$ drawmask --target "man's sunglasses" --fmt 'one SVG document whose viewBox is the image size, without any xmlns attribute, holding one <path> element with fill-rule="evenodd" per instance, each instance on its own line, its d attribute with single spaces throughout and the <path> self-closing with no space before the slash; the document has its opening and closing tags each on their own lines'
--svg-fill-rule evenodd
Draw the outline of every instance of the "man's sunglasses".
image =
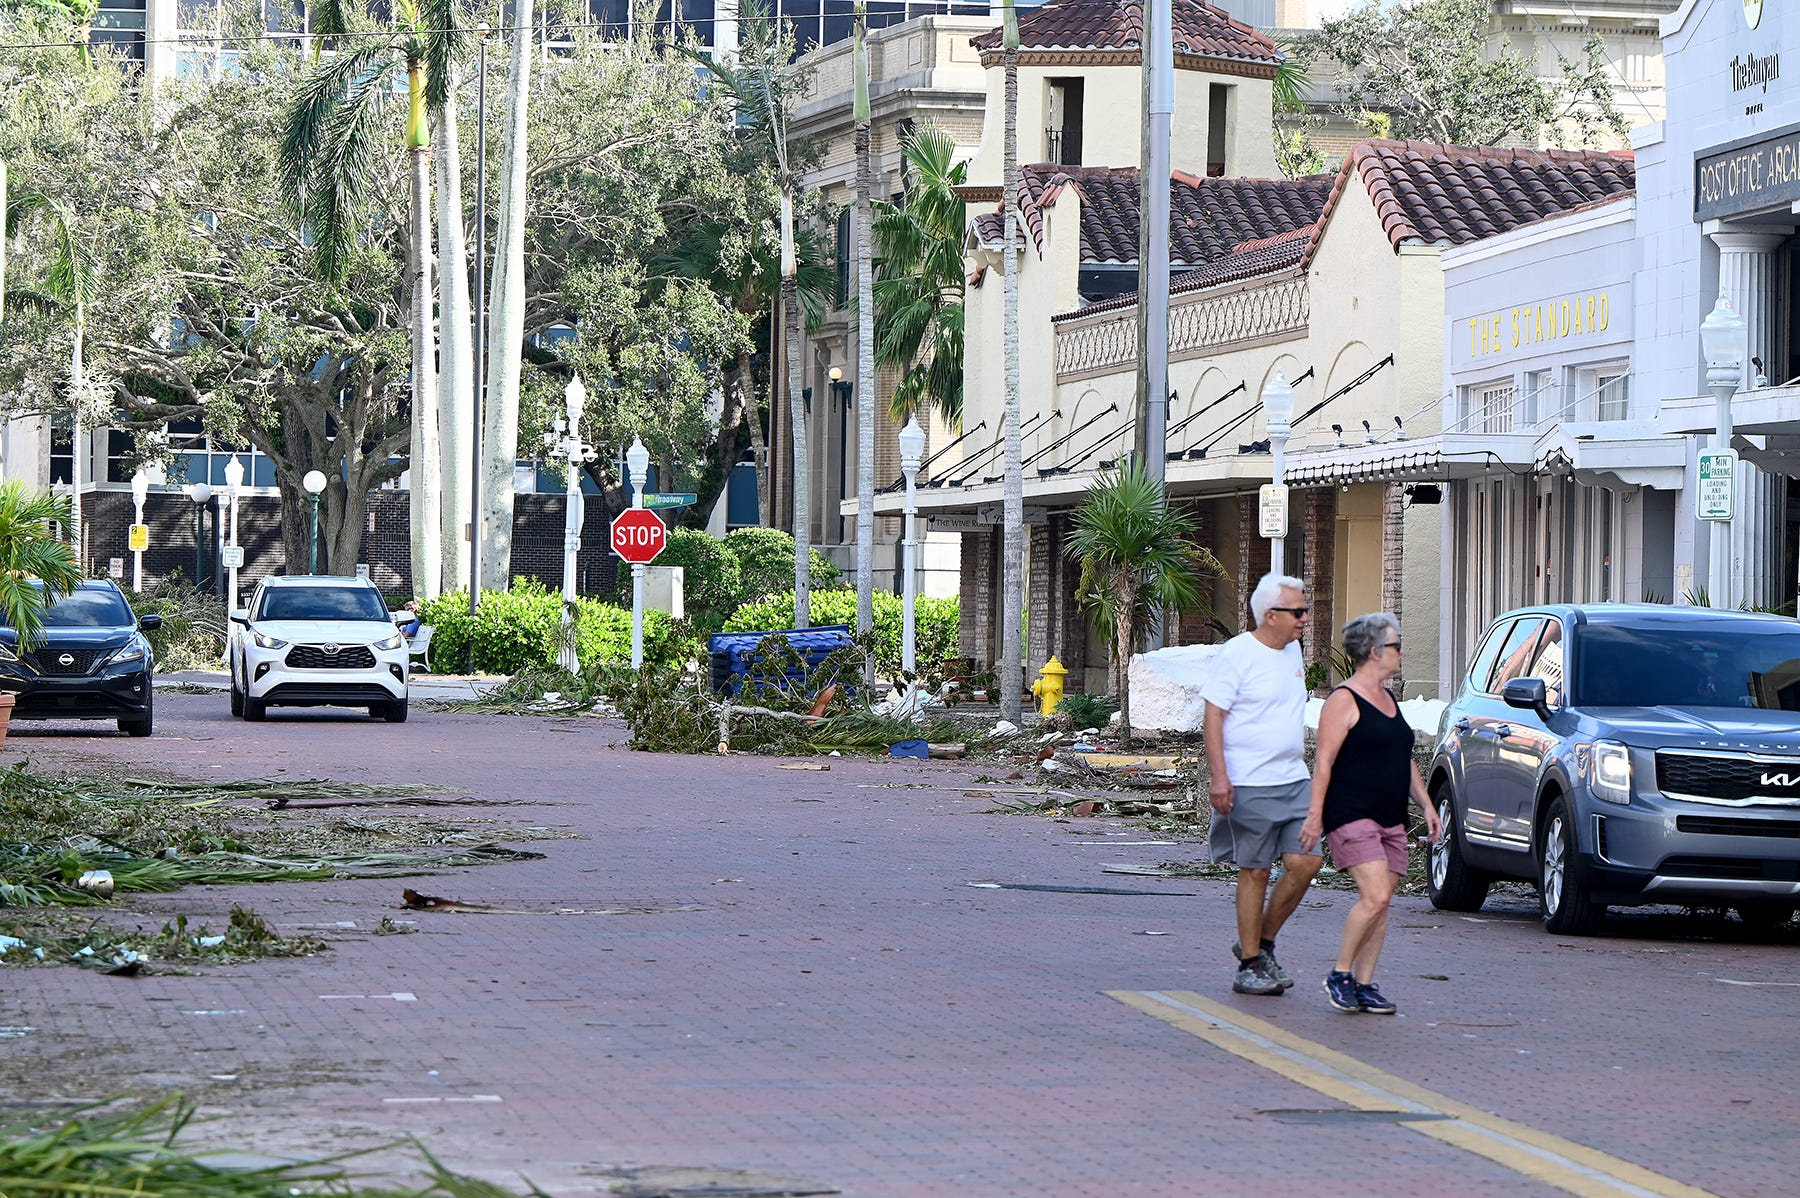
<svg viewBox="0 0 1800 1198">
<path fill-rule="evenodd" d="M 1306 618 L 1309 614 L 1310 610 L 1309 606 L 1288 607 L 1276 606 L 1272 606 L 1266 610 L 1278 612 L 1284 612 L 1292 615 L 1297 618 Z"/>
</svg>

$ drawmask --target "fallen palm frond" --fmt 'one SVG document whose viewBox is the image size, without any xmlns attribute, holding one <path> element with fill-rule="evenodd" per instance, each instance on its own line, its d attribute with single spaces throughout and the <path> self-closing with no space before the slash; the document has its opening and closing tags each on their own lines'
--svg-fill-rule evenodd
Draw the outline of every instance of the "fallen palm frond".
<svg viewBox="0 0 1800 1198">
<path fill-rule="evenodd" d="M 568 716 L 590 711 L 611 712 L 604 696 L 617 675 L 613 671 L 589 665 L 578 676 L 556 666 L 532 666 L 521 670 L 503 683 L 477 698 L 462 700 L 432 700 L 433 709 L 464 714 L 541 715 Z"/>
<path fill-rule="evenodd" d="M 224 1150 L 192 1151 L 177 1142 L 194 1121 L 195 1106 L 179 1095 L 173 1095 L 123 1114 L 112 1110 L 117 1101 L 80 1107 L 57 1123 L 42 1127 L 38 1120 L 0 1124 L 0 1193 L 19 1198 L 293 1198 L 297 1195 L 352 1198 L 517 1198 L 512 1192 L 490 1182 L 453 1173 L 420 1145 L 422 1184 L 363 1184 L 374 1180 L 348 1173 L 345 1163 L 380 1149 L 338 1154 L 318 1161 L 279 1162 L 250 1168 L 225 1158 Z M 550 1198 L 544 1191 L 526 1182 L 526 1191 L 535 1198 Z"/>
<path fill-rule="evenodd" d="M 190 783 L 122 777 L 115 782 L 128 796 L 176 802 L 211 802 L 232 799 L 296 802 L 308 800 L 344 800 L 368 798 L 405 798 L 452 793 L 453 788 L 429 784 L 400 784 L 378 785 L 344 782 L 328 779 L 276 780 L 259 779 L 202 783 Z"/>
<path fill-rule="evenodd" d="M 225 932 L 214 934 L 205 926 L 191 928 L 184 914 L 163 925 L 159 933 L 147 933 L 141 928 L 126 932 L 95 921 L 73 932 L 54 926 L 14 926 L 8 934 L 0 934 L 0 952 L 19 964 L 69 964 L 110 974 L 132 976 L 159 971 L 164 965 L 225 964 L 260 958 L 308 956 L 326 950 L 325 942 L 311 937 L 281 937 L 259 915 L 240 905 L 232 908 Z"/>
</svg>

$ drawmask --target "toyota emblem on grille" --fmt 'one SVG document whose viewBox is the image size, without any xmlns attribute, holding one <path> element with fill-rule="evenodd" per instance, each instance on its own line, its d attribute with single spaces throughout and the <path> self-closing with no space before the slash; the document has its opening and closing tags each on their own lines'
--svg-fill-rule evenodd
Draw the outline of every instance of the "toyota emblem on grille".
<svg viewBox="0 0 1800 1198">
<path fill-rule="evenodd" d="M 75 663 L 75 659 L 73 655 L 65 652 L 59 656 L 58 663 L 65 667 L 71 666 Z"/>
<path fill-rule="evenodd" d="M 328 655 L 335 655 L 339 653 L 340 649 L 340 645 L 335 643 L 327 643 L 322 646 L 323 652 Z"/>
</svg>

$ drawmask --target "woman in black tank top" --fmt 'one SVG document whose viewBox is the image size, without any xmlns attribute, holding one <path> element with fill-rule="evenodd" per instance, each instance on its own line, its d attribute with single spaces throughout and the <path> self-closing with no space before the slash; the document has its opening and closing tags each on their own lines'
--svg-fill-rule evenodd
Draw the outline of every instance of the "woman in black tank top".
<svg viewBox="0 0 1800 1198">
<path fill-rule="evenodd" d="M 1397 620 L 1385 612 L 1353 619 L 1343 630 L 1344 648 L 1354 667 L 1351 676 L 1328 696 L 1320 716 L 1313 773 L 1311 805 L 1299 839 L 1304 852 L 1325 836 L 1337 868 L 1353 875 L 1359 899 L 1348 915 L 1336 965 L 1324 982 L 1330 1003 L 1340 1011 L 1391 1014 L 1398 1009 L 1374 985 L 1374 972 L 1384 943 L 1389 908 L 1395 885 L 1407 870 L 1406 819 L 1409 795 L 1424 811 L 1429 838 L 1434 844 L 1442 832 L 1413 758 L 1414 735 L 1386 684 L 1401 672 L 1401 645 Z"/>
</svg>

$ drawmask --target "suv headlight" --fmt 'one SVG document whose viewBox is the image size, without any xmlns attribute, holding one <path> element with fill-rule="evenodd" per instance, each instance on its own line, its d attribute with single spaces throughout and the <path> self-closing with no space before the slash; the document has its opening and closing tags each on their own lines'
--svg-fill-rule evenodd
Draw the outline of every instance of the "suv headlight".
<svg viewBox="0 0 1800 1198">
<path fill-rule="evenodd" d="M 397 631 L 393 635 L 373 643 L 373 648 L 380 650 L 398 650 L 406 645 L 406 638 Z"/>
<path fill-rule="evenodd" d="M 252 631 L 252 641 L 257 647 L 270 650 L 285 648 L 288 642 L 259 631 Z"/>
<path fill-rule="evenodd" d="M 1618 804 L 1628 804 L 1631 798 L 1632 786 L 1632 773 L 1629 752 L 1626 746 L 1617 742 L 1603 740 L 1594 743 L 1589 756 L 1589 786 L 1596 798 Z"/>
<path fill-rule="evenodd" d="M 142 642 L 134 640 L 117 651 L 111 658 L 109 664 L 123 664 L 142 660 L 145 656 L 145 647 Z"/>
</svg>

